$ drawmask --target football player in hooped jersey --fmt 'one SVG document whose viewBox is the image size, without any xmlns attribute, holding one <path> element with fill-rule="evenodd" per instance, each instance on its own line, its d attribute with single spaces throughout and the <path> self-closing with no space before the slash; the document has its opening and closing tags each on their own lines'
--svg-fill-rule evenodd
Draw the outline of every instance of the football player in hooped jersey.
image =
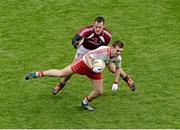
<svg viewBox="0 0 180 130">
<path fill-rule="evenodd" d="M 120 41 L 114 41 L 111 47 L 107 46 L 102 46 L 94 50 L 90 51 L 83 56 L 83 58 L 82 58 L 74 63 L 73 63 L 65 68 L 60 70 L 54 69 L 43 71 L 31 72 L 25 75 L 25 79 L 27 80 L 33 78 L 39 78 L 45 76 L 49 76 L 64 77 L 72 74 L 75 73 L 82 75 L 85 75 L 92 81 L 93 89 L 90 94 L 83 99 L 82 103 L 82 107 L 90 111 L 95 111 L 95 109 L 94 108 L 90 106 L 90 102 L 92 101 L 103 94 L 103 82 L 102 69 L 99 67 L 98 66 L 94 67 L 92 63 L 93 63 L 94 60 L 99 59 L 103 60 L 107 65 L 114 64 L 115 66 L 115 71 L 114 83 L 118 83 L 120 75 L 121 70 L 121 58 L 120 54 L 122 53 L 124 44 Z"/>
<path fill-rule="evenodd" d="M 95 49 L 101 46 L 106 46 L 109 44 L 112 35 L 110 31 L 109 31 L 104 27 L 105 21 L 106 20 L 102 17 L 100 16 L 96 18 L 95 19 L 93 25 L 87 26 L 83 28 L 76 34 L 72 40 L 72 44 L 77 51 L 73 62 L 77 61 L 78 60 L 83 57 L 83 55 L 90 51 Z M 66 83 L 71 77 L 71 75 L 68 76 L 63 78 L 62 78 L 60 83 L 55 87 L 52 90 L 52 94 L 56 94 L 64 87 Z M 122 78 L 128 85 L 132 91 L 135 91 L 135 85 L 131 78 L 126 74 L 124 73 L 122 69 L 121 70 L 121 74 L 120 74 Z M 115 72 L 115 66 L 112 64 L 111 64 L 106 67 L 113 73 Z M 112 87 L 112 91 L 116 91 L 118 89 L 117 84 L 114 84 Z"/>
</svg>

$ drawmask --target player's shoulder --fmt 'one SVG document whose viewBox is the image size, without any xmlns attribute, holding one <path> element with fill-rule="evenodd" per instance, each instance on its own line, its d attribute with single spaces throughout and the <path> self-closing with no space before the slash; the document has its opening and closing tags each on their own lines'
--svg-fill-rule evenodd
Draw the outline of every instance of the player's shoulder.
<svg viewBox="0 0 180 130">
<path fill-rule="evenodd" d="M 120 55 L 117 57 L 117 61 L 122 61 L 122 57 Z"/>
<path fill-rule="evenodd" d="M 91 23 L 90 25 L 86 25 L 81 28 L 80 31 L 87 31 L 85 32 L 89 31 L 93 31 L 93 25 Z"/>
<path fill-rule="evenodd" d="M 101 46 L 97 48 L 94 50 L 94 51 L 102 53 L 104 52 L 108 52 L 109 48 L 108 46 Z"/>
<path fill-rule="evenodd" d="M 105 27 L 103 31 L 104 33 L 104 34 L 111 38 L 112 36 L 112 32 L 110 31 L 106 28 Z"/>
<path fill-rule="evenodd" d="M 109 49 L 109 47 L 107 46 L 102 46 L 98 47 L 98 49 Z"/>
</svg>

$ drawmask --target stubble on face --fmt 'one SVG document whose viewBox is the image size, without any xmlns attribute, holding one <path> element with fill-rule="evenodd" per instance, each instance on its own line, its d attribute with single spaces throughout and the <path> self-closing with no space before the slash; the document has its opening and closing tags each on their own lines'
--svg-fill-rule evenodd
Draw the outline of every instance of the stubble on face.
<svg viewBox="0 0 180 130">
<path fill-rule="evenodd" d="M 94 25 L 94 33 L 95 31 L 96 35 L 100 35 L 102 32 L 104 27 L 104 23 L 103 22 L 99 23 L 96 21 L 95 20 L 93 27 Z"/>
</svg>

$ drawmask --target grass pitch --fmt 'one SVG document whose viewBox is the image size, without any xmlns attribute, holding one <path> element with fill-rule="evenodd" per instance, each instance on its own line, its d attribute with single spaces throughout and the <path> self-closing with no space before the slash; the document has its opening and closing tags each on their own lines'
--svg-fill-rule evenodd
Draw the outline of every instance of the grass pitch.
<svg viewBox="0 0 180 130">
<path fill-rule="evenodd" d="M 179 0 L 109 0 L 99 1 L 93 0 L 89 1 L 81 0 L 77 1 L 73 0 L 48 0 L 44 1 L 38 0 L 1 0 L 0 3 L 0 128 L 157 128 L 180 128 L 180 88 L 179 81 L 180 63 L 179 59 L 180 53 L 180 47 L 179 43 L 180 39 L 180 4 Z M 81 109 L 80 102 L 91 90 L 91 84 L 86 77 L 75 75 L 73 77 L 63 91 L 59 94 L 55 96 L 51 95 L 50 90 L 59 82 L 59 78 L 45 78 L 28 81 L 24 81 L 23 77 L 26 72 L 34 70 L 43 70 L 53 68 L 62 68 L 71 63 L 76 51 L 70 44 L 71 39 L 79 28 L 92 22 L 94 18 L 99 15 L 105 16 L 106 21 L 106 25 L 113 33 L 113 40 L 122 39 L 125 43 L 125 50 L 123 54 L 123 67 L 133 78 L 136 82 L 138 88 L 136 92 L 131 92 L 121 79 L 121 89 L 116 93 L 112 95 L 111 88 L 113 79 L 113 75 L 105 69 L 104 76 L 104 95 L 96 100 L 91 104 L 97 108 L 97 113 L 92 113 Z"/>
</svg>

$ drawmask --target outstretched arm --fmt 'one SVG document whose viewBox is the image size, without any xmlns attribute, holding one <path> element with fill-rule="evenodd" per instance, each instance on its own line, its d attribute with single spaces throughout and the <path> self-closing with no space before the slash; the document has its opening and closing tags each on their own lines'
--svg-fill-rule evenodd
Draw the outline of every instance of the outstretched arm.
<svg viewBox="0 0 180 130">
<path fill-rule="evenodd" d="M 93 58 L 90 57 L 90 53 L 87 53 L 85 56 L 86 63 L 89 68 L 95 73 L 101 73 L 102 72 L 102 68 L 98 66 L 94 67 L 92 61 L 93 63 Z"/>
<path fill-rule="evenodd" d="M 114 81 L 112 87 L 112 91 L 115 92 L 118 88 L 119 79 L 121 71 L 121 69 L 120 68 L 116 68 L 115 73 Z"/>
<path fill-rule="evenodd" d="M 121 69 L 120 68 L 116 68 L 115 72 L 114 83 L 118 83 L 119 82 L 120 72 L 121 74 Z"/>
</svg>

